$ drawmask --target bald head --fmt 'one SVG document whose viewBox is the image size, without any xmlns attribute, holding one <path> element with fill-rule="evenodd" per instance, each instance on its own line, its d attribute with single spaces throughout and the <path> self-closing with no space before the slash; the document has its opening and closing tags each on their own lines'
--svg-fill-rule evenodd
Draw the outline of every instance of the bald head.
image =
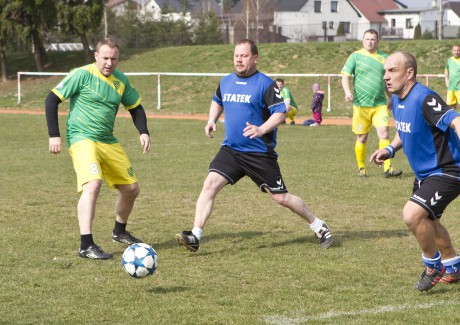
<svg viewBox="0 0 460 325">
<path fill-rule="evenodd" d="M 400 51 L 392 54 L 385 60 L 384 67 L 385 73 L 383 78 L 389 92 L 394 94 L 401 98 L 405 97 L 412 87 L 416 82 L 417 65 L 415 57 L 411 54 L 407 52 Z"/>
</svg>

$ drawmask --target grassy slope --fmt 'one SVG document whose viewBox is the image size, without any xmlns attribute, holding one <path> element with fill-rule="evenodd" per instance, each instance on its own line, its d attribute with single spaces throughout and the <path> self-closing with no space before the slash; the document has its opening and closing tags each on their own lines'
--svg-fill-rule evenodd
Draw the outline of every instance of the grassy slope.
<svg viewBox="0 0 460 325">
<path fill-rule="evenodd" d="M 214 45 L 212 46 L 196 46 L 147 50 L 123 49 L 119 67 L 123 72 L 177 72 L 224 73 L 232 71 L 232 45 Z M 259 45 L 260 56 L 259 69 L 267 73 L 321 73 L 332 74 L 339 73 L 348 55 L 353 51 L 360 48 L 360 41 L 336 43 L 264 44 Z M 219 79 L 218 77 L 161 77 L 161 91 L 162 114 L 181 113 L 207 113 L 212 93 Z M 42 78 L 24 78 L 22 85 L 22 98 L 21 105 L 17 105 L 17 83 L 15 79 L 17 71 L 34 71 L 32 56 L 23 54 L 8 54 L 10 81 L 0 87 L 0 107 L 15 107 L 37 109 L 42 109 L 44 98 L 51 88 L 55 86 L 62 77 Z M 454 40 L 444 41 L 403 41 L 381 42 L 380 50 L 389 53 L 399 50 L 405 50 L 414 54 L 418 60 L 420 74 L 437 74 L 442 73 Z M 286 85 L 290 87 L 302 110 L 301 114 L 309 114 L 309 106 L 311 98 L 310 85 L 314 82 L 320 82 L 325 89 L 328 81 L 324 78 L 286 78 Z M 147 110 L 156 112 L 157 104 L 157 77 L 131 77 L 131 81 L 139 91 L 144 100 L 144 105 Z M 65 72 L 74 67 L 84 64 L 82 53 L 49 53 L 50 63 L 45 70 L 51 72 Z M 333 111 L 326 115 L 349 115 L 349 105 L 344 103 L 339 78 L 333 78 L 331 84 L 331 99 Z M 445 92 L 442 79 L 430 79 L 430 86 L 442 94 Z"/>
</svg>

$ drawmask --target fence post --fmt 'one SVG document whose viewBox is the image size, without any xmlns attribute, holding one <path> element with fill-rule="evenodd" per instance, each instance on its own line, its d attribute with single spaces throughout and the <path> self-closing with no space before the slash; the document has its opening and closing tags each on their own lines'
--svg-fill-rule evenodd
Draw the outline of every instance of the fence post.
<svg viewBox="0 0 460 325">
<path fill-rule="evenodd" d="M 161 85 L 160 74 L 158 74 L 157 77 L 157 96 L 158 100 L 157 105 L 157 110 L 161 110 Z"/>
<path fill-rule="evenodd" d="M 21 73 L 19 72 L 17 72 L 18 86 L 18 102 L 16 103 L 20 104 L 21 100 L 21 90 L 20 79 Z"/>
</svg>

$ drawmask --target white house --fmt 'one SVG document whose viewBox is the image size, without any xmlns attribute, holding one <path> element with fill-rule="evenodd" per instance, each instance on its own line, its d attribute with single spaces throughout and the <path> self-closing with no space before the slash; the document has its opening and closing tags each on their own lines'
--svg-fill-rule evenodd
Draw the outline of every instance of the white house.
<svg viewBox="0 0 460 325">
<path fill-rule="evenodd" d="M 381 28 L 381 39 L 413 39 L 415 27 L 421 22 L 421 12 L 432 9 L 414 8 L 402 8 L 404 9 L 385 10 L 379 12 L 386 18 L 387 24 Z"/>
<path fill-rule="evenodd" d="M 116 16 L 121 16 L 126 14 L 126 8 L 129 3 L 136 9 L 138 17 L 154 20 L 160 20 L 162 17 L 173 21 L 184 20 L 190 22 L 191 20 L 191 13 L 187 9 L 183 10 L 180 1 L 174 0 L 167 1 L 161 0 L 108 0 L 105 6 L 110 9 Z M 162 15 L 162 7 L 167 4 L 173 11 Z"/>
<path fill-rule="evenodd" d="M 452 2 L 445 2 L 441 10 L 435 1 L 434 6 L 426 8 L 411 8 L 390 10 L 386 10 L 379 12 L 386 18 L 388 25 L 383 30 L 386 32 L 387 38 L 413 39 L 415 26 L 420 23 L 422 33 L 429 32 L 437 39 L 440 27 L 441 25 L 442 38 L 456 38 L 460 27 L 460 2 L 456 1 Z"/>
<path fill-rule="evenodd" d="M 426 2 L 417 2 L 424 7 L 405 6 L 404 0 L 291 0 L 289 1 L 279 1 L 278 8 L 274 13 L 274 24 L 288 40 L 288 42 L 304 42 L 310 40 L 328 41 L 339 40 L 357 40 L 361 38 L 365 30 L 372 28 L 378 31 L 382 39 L 413 39 L 415 27 L 420 24 L 422 33 L 426 31 L 430 32 L 436 38 L 441 27 L 442 31 L 442 38 L 456 38 L 458 34 L 460 25 L 460 0 L 454 1 L 437 0 L 433 1 L 428 6 Z M 338 25 L 342 25 L 345 35 L 337 37 Z M 442 9 L 438 6 L 442 3 Z"/>
<path fill-rule="evenodd" d="M 288 37 L 288 41 L 293 42 L 303 42 L 311 39 L 331 41 L 337 38 L 337 28 L 342 24 L 345 34 L 341 39 L 360 39 L 366 29 L 373 28 L 380 32 L 381 27 L 387 25 L 386 18 L 377 12 L 383 10 L 389 10 L 404 7 L 399 1 L 393 0 L 376 0 L 372 1 L 366 0 L 293 0 L 289 1 L 283 1 L 278 4 L 278 9 L 274 14 L 274 25 L 281 28 L 283 36 Z"/>
</svg>

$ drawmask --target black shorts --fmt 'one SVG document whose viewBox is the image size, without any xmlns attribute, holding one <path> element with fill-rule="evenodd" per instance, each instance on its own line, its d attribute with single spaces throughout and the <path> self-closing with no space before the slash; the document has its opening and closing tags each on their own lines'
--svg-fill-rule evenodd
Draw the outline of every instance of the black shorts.
<svg viewBox="0 0 460 325">
<path fill-rule="evenodd" d="M 441 217 L 448 204 L 460 195 L 460 181 L 455 177 L 445 174 L 441 176 L 431 176 L 421 181 L 415 178 L 413 189 L 413 194 L 410 200 L 424 208 L 428 212 L 430 220 L 434 220 Z"/>
<path fill-rule="evenodd" d="M 257 184 L 260 189 L 265 192 L 267 190 L 272 193 L 287 193 L 288 191 L 282 178 L 276 155 L 272 155 L 264 153 L 249 153 L 236 151 L 226 146 L 222 146 L 217 154 L 209 166 L 209 172 L 214 172 L 218 173 L 227 179 L 229 183 L 233 185 L 244 176 L 249 176 L 253 182 Z"/>
</svg>

